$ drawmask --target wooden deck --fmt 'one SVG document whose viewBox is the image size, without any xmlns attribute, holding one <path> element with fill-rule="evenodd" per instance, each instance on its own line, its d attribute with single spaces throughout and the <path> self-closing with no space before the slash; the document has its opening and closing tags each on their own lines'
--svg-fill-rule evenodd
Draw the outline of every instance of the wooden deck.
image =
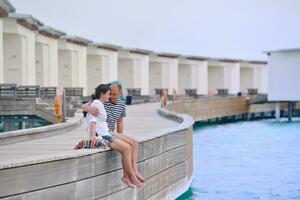
<svg viewBox="0 0 300 200">
<path fill-rule="evenodd" d="M 47 158 L 56 157 L 62 154 L 74 154 L 76 151 L 73 150 L 76 143 L 82 139 L 87 138 L 85 124 L 84 122 L 78 127 L 73 130 L 60 135 L 57 135 L 49 137 L 7 145 L 0 147 L 0 165 L 6 165 L 29 162 L 36 160 L 37 161 L 43 158 Z M 145 138 L 149 138 L 150 135 L 155 137 L 155 133 L 167 128 L 170 128 L 178 124 L 171 120 L 162 117 L 158 114 L 156 110 L 160 105 L 157 103 L 149 103 L 147 104 L 141 104 L 137 105 L 127 106 L 127 116 L 125 119 L 125 133 L 139 140 L 143 140 Z M 95 151 L 93 150 L 85 150 L 88 151 Z"/>
</svg>

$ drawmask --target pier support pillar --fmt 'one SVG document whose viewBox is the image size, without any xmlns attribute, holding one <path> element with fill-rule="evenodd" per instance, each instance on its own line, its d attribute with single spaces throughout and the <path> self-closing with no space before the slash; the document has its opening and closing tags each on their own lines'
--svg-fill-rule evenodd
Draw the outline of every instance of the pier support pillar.
<svg viewBox="0 0 300 200">
<path fill-rule="evenodd" d="M 12 131 L 16 130 L 15 126 L 12 120 L 6 120 L 4 123 L 4 132 Z"/>
<path fill-rule="evenodd" d="M 275 112 L 276 120 L 279 121 L 280 119 L 280 102 L 276 102 L 275 107 Z"/>
<path fill-rule="evenodd" d="M 293 102 L 289 101 L 288 104 L 288 121 L 291 122 L 292 121 L 293 109 Z"/>
</svg>

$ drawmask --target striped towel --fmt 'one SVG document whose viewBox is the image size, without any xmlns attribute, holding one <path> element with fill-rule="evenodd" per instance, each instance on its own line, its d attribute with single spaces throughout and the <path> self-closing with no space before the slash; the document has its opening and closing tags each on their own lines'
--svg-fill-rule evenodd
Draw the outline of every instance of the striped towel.
<svg viewBox="0 0 300 200">
<path fill-rule="evenodd" d="M 78 144 L 77 143 L 74 149 L 76 150 L 79 149 L 102 149 L 106 150 L 109 149 L 110 145 L 109 146 L 109 141 L 108 141 L 104 139 L 98 140 L 99 139 L 94 140 L 90 140 L 84 139 L 85 140 L 81 140 Z"/>
</svg>

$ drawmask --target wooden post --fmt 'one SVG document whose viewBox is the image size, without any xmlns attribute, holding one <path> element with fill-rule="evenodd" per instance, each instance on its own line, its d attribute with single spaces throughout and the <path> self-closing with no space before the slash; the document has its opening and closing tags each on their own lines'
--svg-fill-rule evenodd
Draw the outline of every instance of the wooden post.
<svg viewBox="0 0 300 200">
<path fill-rule="evenodd" d="M 293 109 L 293 102 L 289 101 L 288 104 L 288 121 L 291 122 L 292 121 Z"/>
<path fill-rule="evenodd" d="M 280 102 L 276 102 L 275 107 L 275 112 L 276 120 L 279 121 L 280 119 Z"/>
</svg>

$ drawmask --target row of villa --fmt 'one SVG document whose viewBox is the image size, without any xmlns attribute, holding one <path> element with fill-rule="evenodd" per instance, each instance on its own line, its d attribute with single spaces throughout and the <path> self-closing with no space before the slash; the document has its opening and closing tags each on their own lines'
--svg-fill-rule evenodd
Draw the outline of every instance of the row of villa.
<svg viewBox="0 0 300 200">
<path fill-rule="evenodd" d="M 184 95 L 188 89 L 199 95 L 216 94 L 219 89 L 227 89 L 229 94 L 247 93 L 249 89 L 256 89 L 260 93 L 267 94 L 267 61 L 258 61 L 203 57 L 199 56 L 188 56 L 169 53 L 161 53 L 140 49 L 123 48 L 115 45 L 94 42 L 80 37 L 68 35 L 60 31 L 45 25 L 30 15 L 16 13 L 14 8 L 8 1 L 4 0 L 0 5 L 0 83 L 15 83 L 19 85 L 38 85 L 42 87 L 56 87 L 62 89 L 68 87 L 83 88 L 83 95 L 89 95 L 99 83 L 105 83 L 119 79 L 123 85 L 125 96 L 129 88 L 137 91 L 139 95 L 146 96 L 153 95 L 162 89 L 167 89 L 170 96 L 176 90 L 178 95 Z"/>
</svg>

